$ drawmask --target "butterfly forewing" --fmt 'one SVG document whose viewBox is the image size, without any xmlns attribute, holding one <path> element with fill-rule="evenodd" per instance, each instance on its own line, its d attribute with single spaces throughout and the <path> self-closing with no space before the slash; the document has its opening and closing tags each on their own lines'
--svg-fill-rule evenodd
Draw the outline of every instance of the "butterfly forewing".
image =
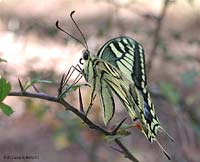
<svg viewBox="0 0 200 162">
<path fill-rule="evenodd" d="M 146 93 L 146 92 L 147 91 L 142 89 L 146 89 L 147 79 L 146 81 L 145 63 L 144 50 L 142 46 L 137 42 L 131 38 L 127 37 L 123 36 L 125 37 L 120 37 L 112 39 L 106 43 L 104 45 L 99 51 L 97 55 L 98 57 L 108 61 L 110 63 L 115 66 L 122 71 L 127 78 L 128 79 L 132 81 L 133 80 L 135 84 L 138 88 Z"/>
</svg>

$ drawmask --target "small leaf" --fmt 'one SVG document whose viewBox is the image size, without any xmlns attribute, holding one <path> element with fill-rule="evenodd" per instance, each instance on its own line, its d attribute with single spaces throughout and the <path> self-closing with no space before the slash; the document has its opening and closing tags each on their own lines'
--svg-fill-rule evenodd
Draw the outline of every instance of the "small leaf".
<svg viewBox="0 0 200 162">
<path fill-rule="evenodd" d="M 66 89 L 68 89 L 68 91 L 67 91 L 69 93 L 69 92 L 76 91 L 78 88 L 80 88 L 83 84 L 75 84 L 75 85 L 71 86 L 71 85 L 68 85 Z M 68 87 L 70 87 L 69 90 Z M 71 87 L 70 87 L 71 86 Z"/>
<path fill-rule="evenodd" d="M 109 142 L 111 142 L 115 140 L 116 139 L 121 138 L 127 136 L 131 134 L 129 131 L 125 130 L 122 130 L 122 129 L 115 135 L 111 135 L 105 136 L 105 139 Z"/>
<path fill-rule="evenodd" d="M 36 79 L 36 83 L 46 83 L 50 84 L 54 82 L 47 80 L 42 80 L 38 79 L 37 81 Z"/>
<path fill-rule="evenodd" d="M 129 129 L 135 127 L 135 124 L 129 124 L 123 123 L 120 128 L 121 129 L 126 129 L 124 130 Z"/>
<path fill-rule="evenodd" d="M 24 88 L 25 91 L 32 86 L 37 83 L 52 83 L 52 81 L 46 80 L 36 79 L 34 79 L 30 81 L 25 83 Z"/>
<path fill-rule="evenodd" d="M 5 114 L 8 116 L 9 116 L 14 112 L 12 108 L 9 106 L 3 103 L 0 103 L 0 108 L 3 112 Z"/>
<path fill-rule="evenodd" d="M 115 140 L 116 139 L 123 137 L 123 135 L 119 135 L 117 135 L 119 134 L 113 135 L 111 136 L 112 135 L 106 136 L 105 135 L 105 139 L 107 142 L 111 142 Z"/>
<path fill-rule="evenodd" d="M 87 84 L 80 84 L 70 85 L 68 84 L 67 83 L 66 88 L 59 96 L 59 98 L 65 98 L 68 92 L 69 93 L 75 91 L 82 86 L 87 86 Z"/>
<path fill-rule="evenodd" d="M 3 62 L 7 63 L 7 60 L 0 58 L 0 63 Z"/>
<path fill-rule="evenodd" d="M 9 82 L 4 78 L 0 76 L 0 102 L 2 102 L 9 93 L 11 89 L 11 86 Z"/>
<path fill-rule="evenodd" d="M 117 133 L 119 135 L 123 136 L 127 136 L 131 134 L 131 132 L 126 129 L 119 129 Z"/>
</svg>

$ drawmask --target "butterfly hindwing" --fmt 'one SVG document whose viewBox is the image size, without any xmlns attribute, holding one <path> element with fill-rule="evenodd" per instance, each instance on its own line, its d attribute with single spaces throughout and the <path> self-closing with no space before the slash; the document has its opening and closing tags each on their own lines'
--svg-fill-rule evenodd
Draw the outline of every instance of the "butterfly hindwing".
<svg viewBox="0 0 200 162">
<path fill-rule="evenodd" d="M 107 93 L 107 95 L 109 95 L 111 94 L 110 89 L 116 95 L 117 95 L 120 100 L 125 107 L 126 109 L 129 113 L 132 119 L 134 120 L 136 117 L 135 111 L 130 100 L 130 95 L 128 91 L 129 87 L 129 81 L 122 76 L 121 71 L 111 64 L 101 59 L 97 59 L 94 64 L 98 74 L 101 74 L 100 79 L 100 85 L 101 85 L 99 89 L 101 90 L 101 87 L 102 89 L 103 90 L 99 92 L 102 93 Z M 104 110 L 104 114 L 107 111 L 112 111 L 110 110 L 106 110 L 109 108 L 105 108 Z M 105 95 L 106 97 L 106 94 L 102 94 L 99 96 Z M 107 89 L 105 92 L 103 89 L 104 89 L 107 88 Z M 110 97 L 108 96 L 107 96 L 108 98 Z M 102 101 L 101 103 L 103 103 Z"/>
<path fill-rule="evenodd" d="M 101 85 L 101 86 L 99 90 L 99 94 L 100 102 L 102 106 L 103 110 L 103 119 L 106 126 L 109 123 L 113 116 L 115 111 L 115 106 L 113 97 L 112 92 L 110 88 L 103 79 L 100 81 Z"/>
</svg>

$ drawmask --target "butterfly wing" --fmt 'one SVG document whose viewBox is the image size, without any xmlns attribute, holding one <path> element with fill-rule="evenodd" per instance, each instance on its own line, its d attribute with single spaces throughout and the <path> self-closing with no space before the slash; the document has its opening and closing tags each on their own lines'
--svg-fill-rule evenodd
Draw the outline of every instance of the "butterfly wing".
<svg viewBox="0 0 200 162">
<path fill-rule="evenodd" d="M 131 38 L 130 37 L 122 36 L 123 37 L 119 37 L 112 39 L 103 45 L 96 56 L 100 58 L 107 61 L 119 69 L 124 73 L 125 77 L 131 81 L 133 80 L 137 88 L 145 93 L 146 93 L 146 87 L 147 83 L 145 67 L 145 63 L 144 50 L 142 46 L 137 42 Z"/>
<path fill-rule="evenodd" d="M 104 113 L 109 111 L 109 106 L 103 105 L 104 102 L 101 101 L 103 101 L 101 96 L 104 96 L 105 101 L 109 99 L 110 94 L 112 94 L 111 91 L 115 93 L 118 97 L 129 113 L 132 119 L 135 120 L 136 118 L 136 116 L 134 108 L 132 105 L 132 103 L 130 100 L 129 88 L 130 82 L 122 76 L 121 71 L 111 64 L 107 63 L 108 62 L 101 60 L 103 59 L 96 59 L 94 63 L 94 66 L 96 70 L 96 77 L 99 77 L 100 82 L 100 89 L 99 93 L 101 104 L 104 109 Z M 112 116 L 110 116 L 109 120 L 111 120 Z"/>
<path fill-rule="evenodd" d="M 144 50 L 142 46 L 137 42 L 131 38 L 129 37 L 124 36 L 122 37 L 114 38 L 103 45 L 103 46 L 99 51 L 97 55 L 100 58 L 107 61 L 108 62 L 119 69 L 127 79 L 131 81 L 135 87 L 137 88 L 133 87 L 129 90 L 132 92 L 130 92 L 133 97 L 133 99 L 137 106 L 137 116 L 143 128 L 144 133 L 151 143 L 155 137 L 157 133 L 157 131 L 160 126 L 159 122 L 155 113 L 154 105 L 152 104 L 149 92 L 147 90 L 147 80 L 145 66 L 145 61 Z"/>
<path fill-rule="evenodd" d="M 113 117 L 115 110 L 115 106 L 113 97 L 112 92 L 110 88 L 102 78 L 100 82 L 101 84 L 98 94 L 100 101 L 101 104 L 103 109 L 103 118 L 105 125 L 107 125 Z"/>
<path fill-rule="evenodd" d="M 128 89 L 129 89 L 130 81 L 129 81 L 123 77 L 121 71 L 111 64 L 104 60 L 97 58 L 93 56 L 90 56 L 88 60 L 84 62 L 84 70 L 83 70 L 86 81 L 91 84 L 92 90 L 92 94 L 94 94 L 97 92 L 100 99 L 101 106 L 103 110 L 103 115 L 104 123 L 107 125 L 112 118 L 114 114 L 115 108 L 114 101 L 112 93 L 113 92 L 118 96 L 120 100 L 124 105 L 133 120 L 136 118 L 134 107 L 134 106 L 130 105 L 133 103 L 130 100 L 130 95 Z"/>
</svg>

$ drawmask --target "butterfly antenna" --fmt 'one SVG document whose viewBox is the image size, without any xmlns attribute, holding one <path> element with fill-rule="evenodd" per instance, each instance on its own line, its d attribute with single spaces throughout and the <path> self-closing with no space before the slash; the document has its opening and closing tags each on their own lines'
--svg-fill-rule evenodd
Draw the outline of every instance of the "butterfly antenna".
<svg viewBox="0 0 200 162">
<path fill-rule="evenodd" d="M 57 19 L 56 26 L 57 28 L 64 33 L 68 35 L 81 44 L 86 48 L 87 46 L 77 38 L 68 32 L 64 30 L 64 29 L 59 26 L 59 22 Z"/>
<path fill-rule="evenodd" d="M 79 27 L 73 17 L 73 15 L 75 12 L 76 11 L 72 11 L 70 14 L 71 19 L 75 25 L 78 30 L 84 41 L 84 46 L 88 51 L 88 46 L 84 35 Z M 82 44 L 83 44 L 83 43 L 82 42 Z"/>
<path fill-rule="evenodd" d="M 169 160 L 171 160 L 171 156 L 170 156 L 168 152 L 167 154 L 167 152 L 156 138 L 155 141 L 161 149 L 165 155 Z"/>
</svg>

